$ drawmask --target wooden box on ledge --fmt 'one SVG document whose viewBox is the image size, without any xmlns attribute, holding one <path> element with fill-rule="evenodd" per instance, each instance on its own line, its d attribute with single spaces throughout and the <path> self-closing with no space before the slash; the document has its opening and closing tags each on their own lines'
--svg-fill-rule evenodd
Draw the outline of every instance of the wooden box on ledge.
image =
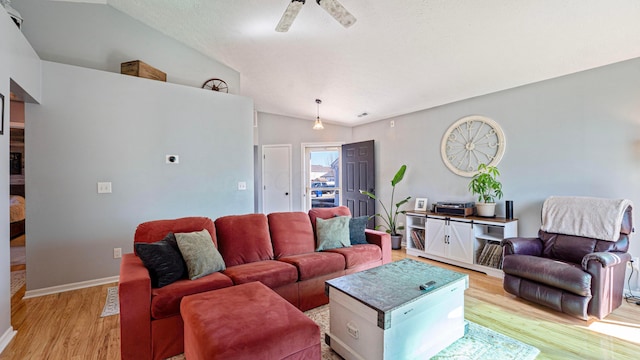
<svg viewBox="0 0 640 360">
<path fill-rule="evenodd" d="M 139 60 L 134 60 L 136 61 L 132 61 L 121 63 L 121 74 L 129 75 L 134 76 L 166 82 L 166 73 L 163 72 Z"/>
</svg>

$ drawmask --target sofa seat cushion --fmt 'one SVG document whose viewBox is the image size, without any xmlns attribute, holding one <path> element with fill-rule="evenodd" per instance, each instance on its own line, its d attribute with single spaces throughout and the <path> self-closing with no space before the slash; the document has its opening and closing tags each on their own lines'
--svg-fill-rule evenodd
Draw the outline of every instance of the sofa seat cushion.
<svg viewBox="0 0 640 360">
<path fill-rule="evenodd" d="M 382 258 L 382 252 L 379 246 L 371 244 L 360 244 L 356 245 L 352 245 L 351 247 L 326 250 L 326 252 L 338 253 L 345 257 L 346 263 L 346 269 L 348 269 L 371 262 L 380 261 Z"/>
<path fill-rule="evenodd" d="M 229 277 L 237 285 L 255 281 L 259 281 L 270 288 L 274 289 L 284 285 L 295 283 L 298 279 L 298 271 L 295 266 L 284 262 L 272 260 L 266 260 L 228 267 L 223 273 Z"/>
<path fill-rule="evenodd" d="M 180 303 L 183 297 L 189 295 L 232 286 L 233 282 L 229 277 L 221 273 L 216 272 L 194 280 L 182 279 L 161 288 L 156 288 L 152 289 L 151 298 L 151 316 L 155 319 L 160 319 L 169 317 L 174 315 L 179 314 Z"/>
<path fill-rule="evenodd" d="M 591 275 L 583 270 L 579 265 L 546 258 L 527 255 L 507 255 L 503 261 L 503 271 L 507 274 L 530 280 L 553 287 L 562 289 L 580 296 L 591 296 Z"/>
<path fill-rule="evenodd" d="M 293 265 L 297 268 L 299 276 L 299 280 L 302 281 L 333 273 L 339 271 L 344 270 L 346 262 L 345 257 L 340 254 L 328 252 L 316 252 L 304 254 L 287 256 L 279 259 L 279 260 Z"/>
</svg>

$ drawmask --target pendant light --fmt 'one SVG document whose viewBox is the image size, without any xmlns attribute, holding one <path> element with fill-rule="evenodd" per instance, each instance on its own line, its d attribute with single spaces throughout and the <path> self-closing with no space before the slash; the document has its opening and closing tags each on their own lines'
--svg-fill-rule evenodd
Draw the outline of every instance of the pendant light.
<svg viewBox="0 0 640 360">
<path fill-rule="evenodd" d="M 317 105 L 317 117 L 314 123 L 313 130 L 320 130 L 324 129 L 322 122 L 319 117 L 319 105 L 323 102 L 319 99 L 316 99 L 315 101 Z"/>
</svg>

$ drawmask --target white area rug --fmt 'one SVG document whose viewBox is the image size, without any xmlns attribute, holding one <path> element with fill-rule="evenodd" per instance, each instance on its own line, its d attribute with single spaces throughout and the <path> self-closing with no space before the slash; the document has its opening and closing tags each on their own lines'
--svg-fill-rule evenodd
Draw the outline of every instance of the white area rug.
<svg viewBox="0 0 640 360">
<path fill-rule="evenodd" d="M 110 316 L 119 314 L 119 308 L 118 287 L 111 287 L 107 289 L 107 294 L 105 304 L 102 311 L 101 316 L 102 317 Z"/>
<path fill-rule="evenodd" d="M 26 284 L 26 271 L 24 270 L 21 270 L 17 271 L 12 271 L 11 274 L 11 296 L 12 296 L 20 290 L 20 288 Z"/>
</svg>

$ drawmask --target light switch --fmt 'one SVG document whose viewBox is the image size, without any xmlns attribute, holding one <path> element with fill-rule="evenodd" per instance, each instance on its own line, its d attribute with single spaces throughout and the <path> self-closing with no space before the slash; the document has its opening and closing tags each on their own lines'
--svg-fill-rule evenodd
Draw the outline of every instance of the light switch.
<svg viewBox="0 0 640 360">
<path fill-rule="evenodd" d="M 98 182 L 97 185 L 97 192 L 100 193 L 112 193 L 112 183 L 110 182 Z"/>
</svg>

